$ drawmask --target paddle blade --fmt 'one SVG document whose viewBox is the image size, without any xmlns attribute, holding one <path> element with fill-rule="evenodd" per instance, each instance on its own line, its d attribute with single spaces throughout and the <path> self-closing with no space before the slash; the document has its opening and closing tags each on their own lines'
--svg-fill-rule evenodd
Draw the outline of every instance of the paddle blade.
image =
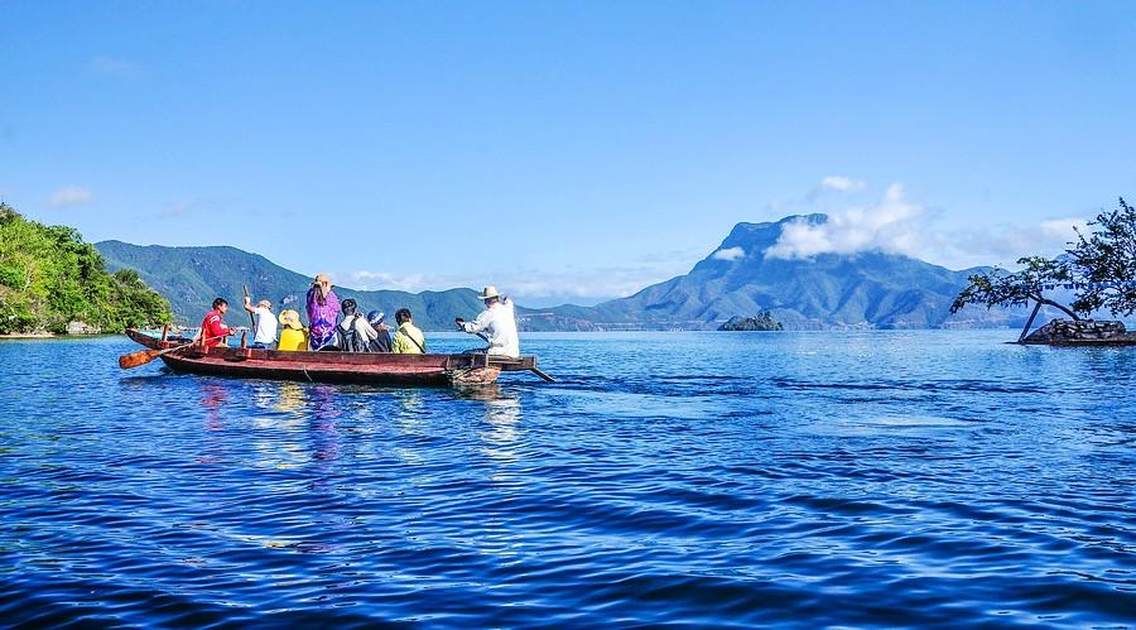
<svg viewBox="0 0 1136 630">
<path fill-rule="evenodd" d="M 119 365 L 121 369 L 129 369 L 147 364 L 160 355 L 160 350 L 141 350 L 135 352 L 123 355 L 119 357 Z"/>
</svg>

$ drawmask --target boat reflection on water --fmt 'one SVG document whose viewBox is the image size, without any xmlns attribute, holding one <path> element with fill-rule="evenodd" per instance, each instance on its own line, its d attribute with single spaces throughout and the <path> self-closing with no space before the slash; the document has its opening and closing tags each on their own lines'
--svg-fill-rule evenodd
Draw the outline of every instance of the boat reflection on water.
<svg viewBox="0 0 1136 630">
<path fill-rule="evenodd" d="M 478 435 L 483 444 L 481 452 L 488 457 L 501 463 L 512 462 L 518 460 L 517 445 L 519 438 L 518 425 L 522 412 L 521 400 L 515 393 L 502 390 L 499 384 L 495 383 L 490 385 L 458 389 L 457 393 L 459 397 L 484 402 L 484 427 L 479 431 Z"/>
<path fill-rule="evenodd" d="M 256 453 L 256 465 L 265 468 L 290 469 L 299 467 L 311 459 L 303 443 L 303 438 L 305 390 L 298 383 L 286 382 L 275 383 L 266 381 L 253 384 L 253 399 L 258 413 L 250 420 L 253 430 L 251 443 Z"/>
<path fill-rule="evenodd" d="M 200 404 L 205 411 L 206 429 L 210 431 L 219 431 L 224 428 L 221 415 L 221 410 L 228 401 L 228 390 L 223 386 L 215 383 L 203 382 L 201 386 L 201 393 Z"/>
<path fill-rule="evenodd" d="M 421 389 L 403 389 L 393 391 L 392 396 L 396 404 L 393 414 L 390 419 L 401 438 L 396 442 L 400 445 L 393 448 L 392 453 L 399 461 L 410 466 L 421 466 L 427 459 L 420 445 L 428 440 L 423 430 L 423 421 L 428 411 Z"/>
<path fill-rule="evenodd" d="M 337 459 L 341 453 L 340 436 L 338 428 L 338 420 L 343 414 L 342 408 L 337 401 L 337 391 L 335 387 L 327 385 L 318 385 L 312 387 L 309 391 L 313 416 L 311 427 L 313 459 L 325 462 L 331 462 Z"/>
<path fill-rule="evenodd" d="M 303 407 L 303 388 L 299 384 L 291 383 L 280 383 L 276 390 L 276 403 L 273 407 L 278 411 L 284 413 L 298 413 Z"/>
</svg>

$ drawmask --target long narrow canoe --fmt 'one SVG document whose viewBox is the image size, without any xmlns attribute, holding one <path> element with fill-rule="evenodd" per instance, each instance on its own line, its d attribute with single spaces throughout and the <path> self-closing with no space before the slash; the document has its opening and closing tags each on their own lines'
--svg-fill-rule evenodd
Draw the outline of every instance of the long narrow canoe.
<svg viewBox="0 0 1136 630">
<path fill-rule="evenodd" d="M 210 348 L 196 344 L 159 356 L 174 371 L 217 376 L 336 383 L 377 384 L 411 386 L 460 386 L 489 384 L 495 382 L 502 371 L 531 371 L 546 378 L 537 368 L 535 355 L 515 358 L 489 356 L 484 354 L 406 354 L 287 351 L 222 346 Z M 149 349 L 164 350 L 190 343 L 191 339 L 167 336 L 157 337 L 135 329 L 126 329 L 126 336 Z"/>
</svg>

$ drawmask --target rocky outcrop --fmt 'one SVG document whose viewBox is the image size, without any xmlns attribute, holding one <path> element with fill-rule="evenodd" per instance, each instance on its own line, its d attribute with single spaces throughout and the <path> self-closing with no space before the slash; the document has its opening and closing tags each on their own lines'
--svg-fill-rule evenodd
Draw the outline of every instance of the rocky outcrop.
<svg viewBox="0 0 1136 630">
<path fill-rule="evenodd" d="M 74 320 L 68 323 L 65 330 L 67 335 L 90 335 L 99 334 L 100 330 L 96 327 L 81 321 Z"/>
<path fill-rule="evenodd" d="M 783 325 L 774 319 L 770 313 L 768 311 L 760 313 L 758 316 L 744 318 L 739 316 L 732 317 L 718 328 L 719 331 L 772 331 L 783 330 Z"/>
<path fill-rule="evenodd" d="M 1082 342 L 1087 344 L 1107 342 L 1126 343 L 1131 342 L 1136 344 L 1136 336 L 1127 334 L 1125 325 L 1119 321 L 1073 320 L 1064 319 L 1054 319 L 1026 337 L 1022 342 L 1026 344 L 1074 344 Z"/>
</svg>

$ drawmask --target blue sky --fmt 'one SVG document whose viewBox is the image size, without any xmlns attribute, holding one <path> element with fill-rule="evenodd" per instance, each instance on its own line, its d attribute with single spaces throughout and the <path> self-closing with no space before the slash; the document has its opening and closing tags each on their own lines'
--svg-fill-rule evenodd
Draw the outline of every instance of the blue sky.
<svg viewBox="0 0 1136 630">
<path fill-rule="evenodd" d="M 820 210 L 842 218 L 834 232 L 797 245 L 800 256 L 818 250 L 893 249 L 957 268 L 1060 247 L 1070 224 L 1136 192 L 1136 44 L 1130 43 L 1136 3 L 660 2 L 602 3 L 5 2 L 0 7 L 0 195 L 35 220 L 78 226 L 87 239 L 175 245 L 228 244 L 259 253 L 300 272 L 331 271 L 344 286 L 416 289 L 497 284 L 533 305 L 568 300 L 589 304 L 683 272 L 714 249 L 734 224 Z"/>
</svg>

